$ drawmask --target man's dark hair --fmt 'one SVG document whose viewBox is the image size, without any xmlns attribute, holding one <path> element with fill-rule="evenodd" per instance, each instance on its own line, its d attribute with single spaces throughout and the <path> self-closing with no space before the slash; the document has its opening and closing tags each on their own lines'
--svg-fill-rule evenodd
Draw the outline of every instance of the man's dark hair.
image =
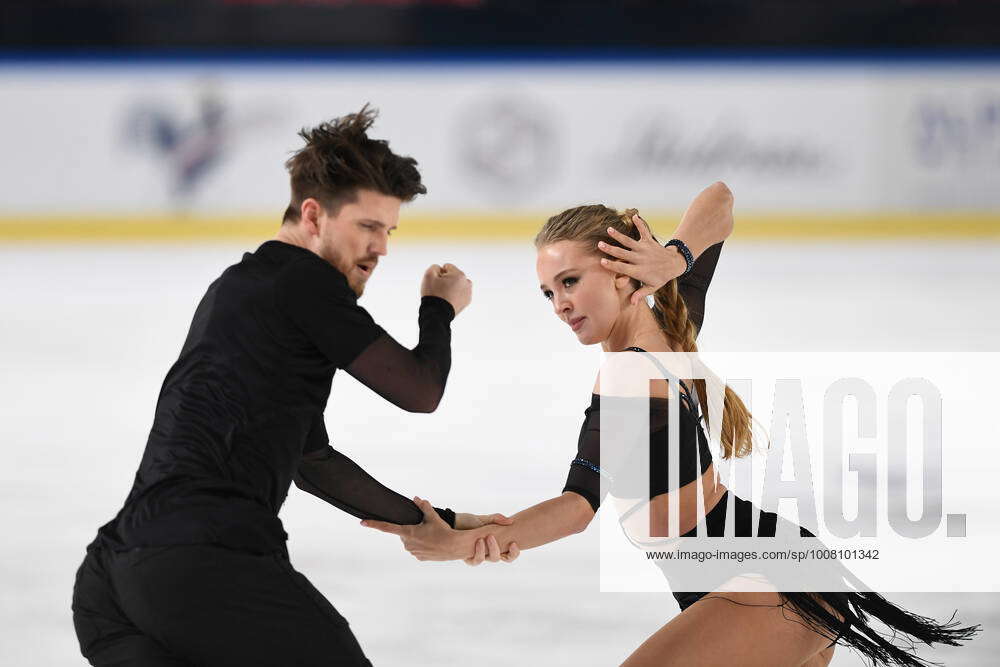
<svg viewBox="0 0 1000 667">
<path fill-rule="evenodd" d="M 414 159 L 393 154 L 386 140 L 375 140 L 367 137 L 367 131 L 373 124 L 378 112 L 367 104 L 359 112 L 346 115 L 321 124 L 314 128 L 304 128 L 298 133 L 307 143 L 284 163 L 291 176 L 291 201 L 284 215 L 283 222 L 298 222 L 300 215 L 301 203 L 308 198 L 315 198 L 332 215 L 345 203 L 355 201 L 358 189 L 368 189 L 406 201 L 426 192 Z"/>
</svg>

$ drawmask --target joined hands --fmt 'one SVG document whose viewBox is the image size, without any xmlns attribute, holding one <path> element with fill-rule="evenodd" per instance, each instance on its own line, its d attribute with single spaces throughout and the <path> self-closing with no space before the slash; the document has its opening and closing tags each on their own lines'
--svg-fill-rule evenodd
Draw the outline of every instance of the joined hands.
<svg viewBox="0 0 1000 667">
<path fill-rule="evenodd" d="M 440 517 L 429 502 L 415 496 L 414 501 L 424 514 L 424 522 L 414 525 L 402 525 L 373 520 L 363 520 L 361 525 L 399 536 L 405 549 L 420 561 L 432 560 L 437 561 L 456 560 L 460 559 L 468 565 L 476 566 L 485 561 L 510 563 L 521 554 L 516 543 L 511 542 L 503 552 L 494 535 L 478 536 L 463 532 L 491 525 L 511 525 L 514 521 L 502 514 L 477 515 L 457 512 L 454 530 Z"/>
</svg>

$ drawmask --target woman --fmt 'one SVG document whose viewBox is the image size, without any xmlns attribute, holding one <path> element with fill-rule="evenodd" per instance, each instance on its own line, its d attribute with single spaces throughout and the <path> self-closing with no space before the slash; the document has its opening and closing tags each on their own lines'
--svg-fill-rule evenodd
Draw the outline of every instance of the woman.
<svg viewBox="0 0 1000 667">
<path fill-rule="evenodd" d="M 695 352 L 695 338 L 703 320 L 705 295 L 724 240 L 732 231 L 732 197 L 725 185 L 718 182 L 704 191 L 689 209 L 676 232 L 698 261 L 682 259 L 683 243 L 662 248 L 633 210 L 623 215 L 600 205 L 576 207 L 550 218 L 536 237 L 537 267 L 543 295 L 552 302 L 556 316 L 572 328 L 581 344 L 601 344 L 606 352 Z M 944 625 L 905 612 L 874 593 L 713 592 L 673 593 L 683 611 L 641 645 L 624 663 L 625 667 L 672 664 L 738 664 L 823 666 L 831 662 L 834 644 L 842 642 L 881 664 L 919 665 L 926 664 L 869 628 L 869 615 L 918 641 L 956 644 L 977 630 Z M 598 379 L 563 493 L 514 515 L 512 524 L 456 532 L 438 519 L 426 501 L 416 499 L 427 517 L 423 525 L 401 526 L 366 520 L 364 525 L 402 536 L 405 547 L 420 560 L 464 559 L 471 564 L 516 558 L 521 549 L 536 547 L 586 529 L 603 499 L 600 476 L 614 477 L 599 458 L 601 389 Z M 648 508 L 654 534 L 664 535 L 670 505 L 677 503 L 681 533 L 689 536 L 700 522 L 710 535 L 722 534 L 729 492 L 717 480 L 696 404 L 686 384 L 680 383 L 679 488 L 668 484 L 663 448 L 651 446 Z M 727 386 L 721 427 L 723 458 L 747 455 L 751 448 L 751 415 L 738 396 Z M 758 535 L 773 537 L 779 518 L 735 497 L 735 535 L 749 535 L 752 523 L 759 523 Z M 650 440 L 667 429 L 668 385 L 663 381 L 653 381 L 650 402 Z M 617 498 L 632 497 L 619 477 L 609 489 Z M 702 408 L 707 395 L 703 379 L 694 381 Z M 699 514 L 696 499 L 700 487 L 705 514 Z M 622 512 L 622 521 L 640 506 L 638 502 Z M 651 308 L 643 298 L 652 292 L 655 306 Z M 672 590 L 683 588 L 683 582 L 673 581 Z"/>
</svg>

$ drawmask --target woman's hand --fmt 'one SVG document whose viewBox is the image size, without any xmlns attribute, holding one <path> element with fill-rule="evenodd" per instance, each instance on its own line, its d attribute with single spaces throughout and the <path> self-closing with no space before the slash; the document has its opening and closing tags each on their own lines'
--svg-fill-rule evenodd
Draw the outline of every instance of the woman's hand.
<svg viewBox="0 0 1000 667">
<path fill-rule="evenodd" d="M 501 525 L 511 525 L 513 520 L 500 513 L 496 513 L 487 515 L 478 515 L 467 513 L 456 513 L 455 526 L 455 530 L 469 530 L 492 524 Z"/>
<path fill-rule="evenodd" d="M 491 534 L 484 538 L 476 539 L 473 555 L 462 561 L 471 566 L 477 566 L 486 560 L 493 562 L 503 561 L 509 563 L 516 559 L 520 553 L 516 543 L 510 543 L 507 552 L 501 553 L 499 545 L 495 537 Z M 485 515 L 478 515 L 466 513 L 456 513 L 455 530 L 469 530 L 489 525 L 511 525 L 513 520 L 500 513 Z"/>
<path fill-rule="evenodd" d="M 599 241 L 599 250 L 622 261 L 602 259 L 602 264 L 612 272 L 626 275 L 641 282 L 642 286 L 631 295 L 631 302 L 634 306 L 647 296 L 653 294 L 669 281 L 678 277 L 686 271 L 686 260 L 674 246 L 663 247 L 653 237 L 646 222 L 636 214 L 632 220 L 640 234 L 640 240 L 635 240 L 625 234 L 609 229 L 609 235 L 625 247 L 619 248 Z M 685 242 L 696 260 L 707 248 L 728 238 L 734 227 L 733 209 L 734 197 L 729 188 L 722 182 L 715 182 L 699 193 L 687 208 L 673 236 Z"/>
<path fill-rule="evenodd" d="M 633 293 L 630 299 L 631 305 L 636 305 L 647 296 L 653 294 L 668 282 L 685 272 L 687 265 L 685 259 L 675 247 L 663 247 L 653 237 L 648 225 L 637 213 L 632 220 L 640 234 L 640 239 L 636 240 L 612 228 L 608 228 L 609 235 L 625 247 L 620 248 L 601 241 L 597 244 L 599 250 L 620 260 L 601 259 L 602 266 L 617 274 L 624 274 L 641 282 L 642 286 Z"/>
<path fill-rule="evenodd" d="M 468 565 L 473 566 L 477 566 L 486 560 L 493 562 L 503 561 L 508 563 L 512 562 L 519 556 L 520 552 L 516 543 L 510 543 L 507 552 L 501 554 L 499 545 L 495 537 L 491 534 L 484 538 L 480 538 L 476 540 L 475 549 L 473 556 L 463 560 Z"/>
</svg>

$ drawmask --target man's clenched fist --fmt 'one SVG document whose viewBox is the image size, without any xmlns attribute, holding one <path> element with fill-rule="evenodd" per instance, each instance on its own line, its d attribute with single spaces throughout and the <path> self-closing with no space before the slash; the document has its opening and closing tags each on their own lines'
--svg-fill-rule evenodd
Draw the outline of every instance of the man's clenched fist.
<svg viewBox="0 0 1000 667">
<path fill-rule="evenodd" d="M 472 290 L 472 283 L 458 267 L 447 262 L 442 266 L 436 264 L 429 267 L 424 273 L 421 289 L 421 296 L 433 296 L 445 299 L 453 306 L 456 316 L 471 302 Z"/>
</svg>

